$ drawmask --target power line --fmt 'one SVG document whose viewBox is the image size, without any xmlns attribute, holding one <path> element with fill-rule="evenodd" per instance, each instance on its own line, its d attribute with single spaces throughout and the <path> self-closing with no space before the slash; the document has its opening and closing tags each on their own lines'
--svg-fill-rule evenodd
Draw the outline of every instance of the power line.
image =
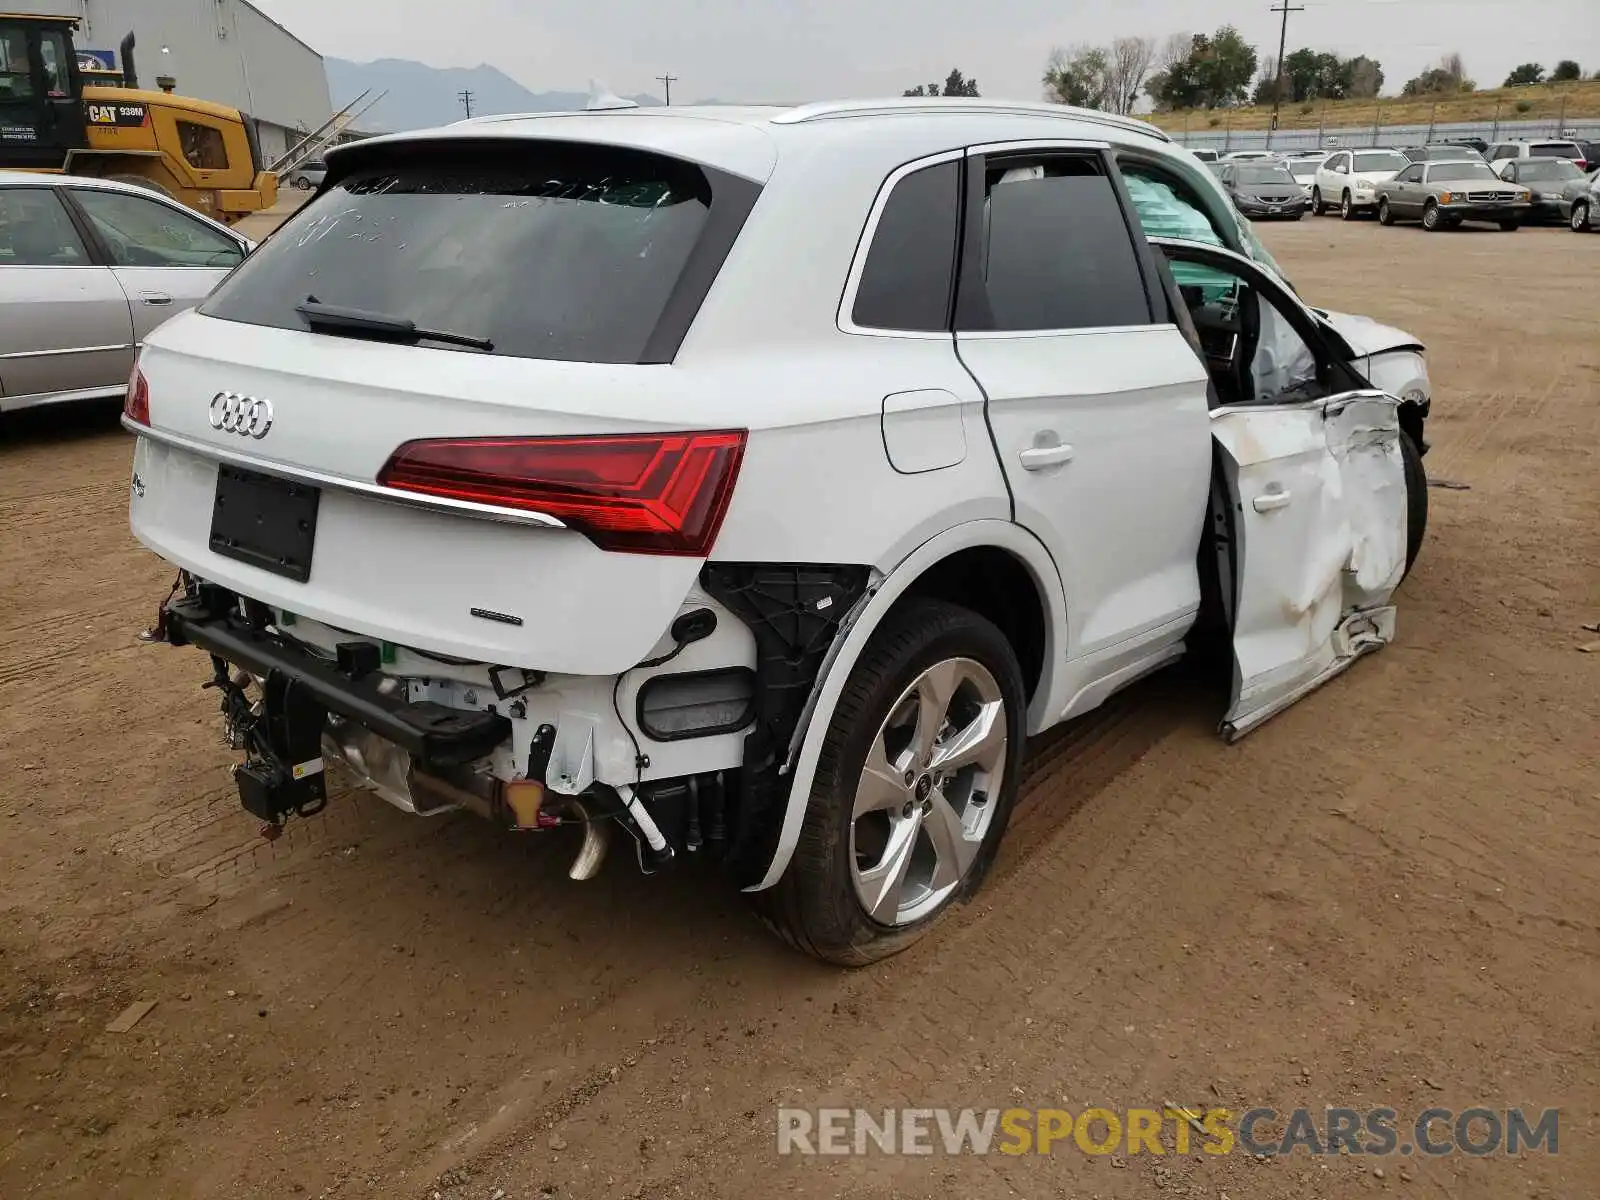
<svg viewBox="0 0 1600 1200">
<path fill-rule="evenodd" d="M 471 118 L 473 114 L 472 106 L 475 93 L 469 90 L 464 90 L 458 93 L 458 97 L 462 102 L 467 118 Z"/>
<path fill-rule="evenodd" d="M 1290 12 L 1305 12 L 1305 5 L 1291 6 L 1288 0 L 1282 0 L 1281 5 L 1268 10 L 1282 14 L 1282 23 L 1280 37 L 1280 46 L 1277 64 L 1277 74 L 1274 86 L 1273 114 L 1269 128 L 1269 145 L 1270 143 L 1270 131 L 1274 131 L 1278 128 L 1284 78 L 1284 59 L 1286 51 L 1287 25 Z"/>
<path fill-rule="evenodd" d="M 654 78 L 663 83 L 665 91 L 665 104 L 670 107 L 671 101 L 670 94 L 671 84 L 680 78 L 669 73 Z"/>
</svg>

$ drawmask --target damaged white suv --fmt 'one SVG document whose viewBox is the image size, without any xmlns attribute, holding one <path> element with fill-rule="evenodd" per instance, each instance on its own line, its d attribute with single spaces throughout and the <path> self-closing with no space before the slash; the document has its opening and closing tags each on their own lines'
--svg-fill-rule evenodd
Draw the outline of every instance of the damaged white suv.
<svg viewBox="0 0 1600 1200">
<path fill-rule="evenodd" d="M 136 537 L 181 570 L 154 636 L 210 652 L 244 806 L 271 829 L 326 804 L 329 759 L 402 809 L 425 814 L 469 808 L 514 831 L 582 826 L 575 878 L 592 875 L 618 827 L 647 871 L 687 857 L 716 861 L 791 942 L 834 963 L 862 964 L 904 947 L 979 882 L 1007 823 L 1026 740 L 1206 642 L 1231 650 L 1234 693 L 1221 730 L 1236 738 L 1394 635 L 1392 596 L 1421 540 L 1427 500 L 1419 453 L 1429 394 L 1419 346 L 1395 331 L 1314 312 L 1257 262 L 1205 168 L 1144 123 L 1058 107 L 909 99 L 774 109 L 641 109 L 479 120 L 444 130 L 371 139 L 332 153 L 322 190 L 209 298 L 149 337 L 130 385 L 125 422 L 137 435 L 130 518 Z M 1162 195 L 1210 227 L 1197 238 L 1153 237 Z"/>
</svg>

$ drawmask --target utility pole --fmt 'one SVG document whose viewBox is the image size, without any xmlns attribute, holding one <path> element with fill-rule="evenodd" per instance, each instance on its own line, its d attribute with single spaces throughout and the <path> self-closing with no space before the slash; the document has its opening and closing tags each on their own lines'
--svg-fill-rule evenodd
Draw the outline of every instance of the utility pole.
<svg viewBox="0 0 1600 1200">
<path fill-rule="evenodd" d="M 670 94 L 671 84 L 680 78 L 668 73 L 654 78 L 663 83 L 665 92 L 665 104 L 669 107 L 671 103 Z"/>
<path fill-rule="evenodd" d="M 1282 0 L 1281 6 L 1268 10 L 1282 14 L 1282 22 L 1280 36 L 1280 47 L 1277 65 L 1277 78 L 1275 83 L 1273 111 L 1270 129 L 1275 131 L 1278 127 L 1285 71 L 1284 60 L 1286 49 L 1288 15 L 1292 12 L 1305 12 L 1304 6 L 1291 6 L 1288 0 Z"/>
<path fill-rule="evenodd" d="M 472 109 L 472 105 L 474 97 L 474 93 L 469 90 L 464 90 L 457 94 L 464 107 L 467 118 L 471 118 L 473 114 Z"/>
</svg>

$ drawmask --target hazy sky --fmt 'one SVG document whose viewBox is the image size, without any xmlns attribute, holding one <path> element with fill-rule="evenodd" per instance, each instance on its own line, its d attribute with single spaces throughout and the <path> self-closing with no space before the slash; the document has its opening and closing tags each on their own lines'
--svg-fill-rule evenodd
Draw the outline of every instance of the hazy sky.
<svg viewBox="0 0 1600 1200">
<path fill-rule="evenodd" d="M 525 0 L 253 0 L 326 55 L 362 60 L 383 57 L 416 59 L 437 66 L 494 65 L 533 90 L 585 90 L 591 76 L 619 94 L 662 91 L 654 76 L 671 72 L 675 100 L 784 101 L 893 94 L 959 67 L 990 96 L 1036 100 L 1042 66 L 1052 47 L 1125 35 L 1207 31 L 1231 21 L 1264 53 L 1276 53 L 1279 18 L 1268 11 L 1274 0 L 1227 4 L 1218 0 L 1122 0 L 1079 10 L 1064 0 L 595 0 L 532 4 Z M 1496 85 L 1520 62 L 1576 58 L 1590 75 L 1600 67 L 1600 0 L 1302 0 L 1307 10 L 1290 16 L 1289 45 L 1378 57 L 1384 68 L 1388 93 L 1447 51 L 1460 50 L 1479 85 Z"/>
</svg>

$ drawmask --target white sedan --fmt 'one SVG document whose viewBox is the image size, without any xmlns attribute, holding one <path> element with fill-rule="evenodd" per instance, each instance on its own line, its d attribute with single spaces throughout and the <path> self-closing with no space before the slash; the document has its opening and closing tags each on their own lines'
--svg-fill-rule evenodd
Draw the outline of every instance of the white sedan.
<svg viewBox="0 0 1600 1200">
<path fill-rule="evenodd" d="M 1398 151 L 1387 149 L 1342 150 L 1329 156 L 1316 173 L 1313 184 L 1311 213 L 1321 216 L 1330 208 L 1337 208 L 1344 220 L 1352 220 L 1362 212 L 1374 210 L 1377 202 L 1376 186 L 1389 180 L 1409 165 L 1409 159 Z"/>
</svg>

